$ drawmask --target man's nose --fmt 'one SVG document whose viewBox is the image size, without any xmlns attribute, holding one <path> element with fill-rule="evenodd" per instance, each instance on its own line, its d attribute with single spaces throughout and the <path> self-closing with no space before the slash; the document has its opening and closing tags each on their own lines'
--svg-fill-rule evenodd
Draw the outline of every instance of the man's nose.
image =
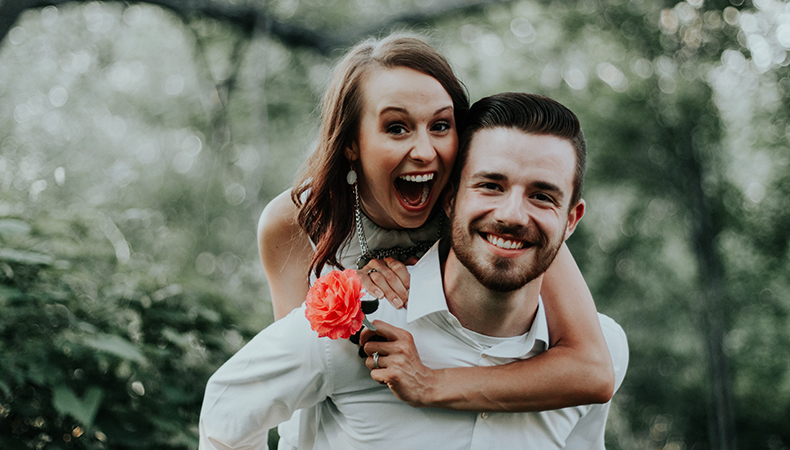
<svg viewBox="0 0 790 450">
<path fill-rule="evenodd" d="M 497 221 L 510 226 L 526 226 L 529 222 L 529 215 L 525 197 L 522 192 L 512 191 L 506 194 L 501 200 L 494 212 L 494 217 Z"/>
</svg>

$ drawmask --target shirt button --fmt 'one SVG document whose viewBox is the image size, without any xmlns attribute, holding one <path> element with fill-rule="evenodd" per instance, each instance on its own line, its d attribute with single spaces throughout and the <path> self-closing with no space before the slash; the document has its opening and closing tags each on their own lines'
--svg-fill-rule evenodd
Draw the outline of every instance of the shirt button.
<svg viewBox="0 0 790 450">
<path fill-rule="evenodd" d="M 487 419 L 489 417 L 489 413 L 488 412 L 484 412 L 480 414 L 480 417 L 483 419 Z"/>
</svg>

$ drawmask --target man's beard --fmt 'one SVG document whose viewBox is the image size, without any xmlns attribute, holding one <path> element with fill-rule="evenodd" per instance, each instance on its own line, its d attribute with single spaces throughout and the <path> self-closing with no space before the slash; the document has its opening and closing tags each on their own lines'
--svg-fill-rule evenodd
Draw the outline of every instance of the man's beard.
<svg viewBox="0 0 790 450">
<path fill-rule="evenodd" d="M 510 226 L 497 222 L 484 224 L 479 220 L 472 221 L 465 230 L 464 225 L 457 222 L 454 210 L 451 219 L 452 232 L 451 237 L 453 251 L 457 258 L 476 279 L 486 288 L 498 292 L 511 292 L 519 289 L 545 272 L 553 261 L 562 244 L 562 239 L 555 243 L 551 243 L 546 235 L 534 227 Z M 532 260 L 521 261 L 497 256 L 493 256 L 493 260 L 475 252 L 472 243 L 481 230 L 491 234 L 502 236 L 506 235 L 533 246 L 534 256 Z"/>
</svg>

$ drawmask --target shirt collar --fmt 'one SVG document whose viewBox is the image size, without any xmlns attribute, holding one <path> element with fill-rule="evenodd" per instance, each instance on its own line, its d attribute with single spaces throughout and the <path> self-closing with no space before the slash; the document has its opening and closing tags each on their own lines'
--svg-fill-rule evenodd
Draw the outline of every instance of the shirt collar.
<svg viewBox="0 0 790 450">
<path fill-rule="evenodd" d="M 407 310 L 407 321 L 411 323 L 421 318 L 437 312 L 445 312 L 450 315 L 443 289 L 442 275 L 440 259 L 440 240 L 413 266 L 409 266 L 410 280 L 409 300 Z M 520 339 L 504 342 L 489 349 L 486 353 L 492 356 L 515 357 L 528 353 L 541 341 L 543 349 L 548 348 L 549 339 L 548 326 L 542 299 L 539 298 L 537 311 L 532 325 L 527 333 Z"/>
<path fill-rule="evenodd" d="M 449 312 L 443 288 L 439 246 L 441 240 L 436 242 L 414 266 L 409 266 L 410 278 L 409 301 L 407 309 L 407 321 L 411 322 L 434 312 L 445 311 Z"/>
</svg>

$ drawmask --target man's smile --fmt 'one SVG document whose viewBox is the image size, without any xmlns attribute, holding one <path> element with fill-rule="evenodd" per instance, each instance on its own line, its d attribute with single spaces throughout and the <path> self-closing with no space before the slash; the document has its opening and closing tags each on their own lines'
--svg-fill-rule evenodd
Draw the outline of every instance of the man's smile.
<svg viewBox="0 0 790 450">
<path fill-rule="evenodd" d="M 485 238 L 488 242 L 497 247 L 508 250 L 516 250 L 521 249 L 525 246 L 525 242 L 523 241 L 510 238 L 505 238 L 491 234 L 485 233 L 481 233 Z"/>
</svg>

